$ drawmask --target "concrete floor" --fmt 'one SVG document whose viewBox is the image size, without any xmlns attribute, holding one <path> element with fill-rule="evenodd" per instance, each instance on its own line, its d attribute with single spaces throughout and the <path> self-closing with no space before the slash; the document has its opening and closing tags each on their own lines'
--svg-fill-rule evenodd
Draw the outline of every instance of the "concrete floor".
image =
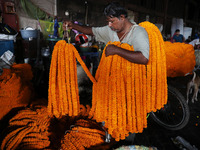
<svg viewBox="0 0 200 150">
<path fill-rule="evenodd" d="M 152 146 L 156 147 L 160 150 L 179 150 L 180 148 L 175 145 L 172 140 L 172 138 L 177 138 L 175 137 L 180 136 L 183 138 L 192 145 L 195 145 L 196 148 L 200 149 L 200 108 L 200 99 L 199 101 L 193 104 L 191 103 L 189 104 L 190 110 L 190 118 L 189 122 L 183 129 L 176 131 L 171 131 L 164 128 L 160 126 L 154 121 L 153 121 L 151 117 L 148 118 L 148 126 L 144 131 L 143 133 L 136 134 L 136 136 L 134 142 L 135 145 L 139 145 Z"/>
<path fill-rule="evenodd" d="M 141 133 L 136 134 L 134 141 L 134 142 L 130 144 L 137 145 L 143 145 L 148 147 L 153 146 L 151 147 L 155 147 L 159 150 L 179 150 L 184 148 L 179 148 L 179 146 L 172 141 L 172 138 L 177 138 L 175 137 L 180 136 L 188 142 L 191 146 L 195 145 L 193 146 L 197 147 L 190 150 L 195 150 L 200 149 L 200 92 L 199 94 L 198 101 L 195 101 L 193 104 L 190 100 L 188 104 L 190 111 L 190 118 L 188 123 L 183 129 L 175 131 L 168 130 L 164 128 L 159 125 L 150 117 L 148 119 L 148 127 Z M 185 98 L 186 98 L 186 86 L 189 79 L 190 81 L 190 77 L 183 77 L 179 78 L 175 78 L 173 82 L 171 82 L 171 85 L 180 91 Z M 122 142 L 121 145 L 125 144 L 129 144 L 131 143 Z"/>
</svg>

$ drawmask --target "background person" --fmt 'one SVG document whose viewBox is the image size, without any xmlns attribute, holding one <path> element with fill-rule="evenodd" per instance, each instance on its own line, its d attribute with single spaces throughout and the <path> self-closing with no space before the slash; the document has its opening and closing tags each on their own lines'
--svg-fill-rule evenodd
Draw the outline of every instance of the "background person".
<svg viewBox="0 0 200 150">
<path fill-rule="evenodd" d="M 180 30 L 178 29 L 177 28 L 173 37 L 173 43 L 176 42 L 181 42 L 179 43 L 185 42 L 185 39 L 183 35 L 181 33 L 180 35 Z"/>
</svg>

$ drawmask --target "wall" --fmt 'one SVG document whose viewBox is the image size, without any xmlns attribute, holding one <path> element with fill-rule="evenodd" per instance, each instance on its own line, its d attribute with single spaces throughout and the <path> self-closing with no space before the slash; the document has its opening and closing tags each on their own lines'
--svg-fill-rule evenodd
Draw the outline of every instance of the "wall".
<svg viewBox="0 0 200 150">
<path fill-rule="evenodd" d="M 17 14 L 19 18 L 19 26 L 20 30 L 22 28 L 24 28 L 29 26 L 36 29 L 40 28 L 38 27 L 39 23 L 38 20 L 34 19 L 30 17 L 24 12 L 22 7 L 20 3 L 20 0 L 16 0 L 16 8 Z M 32 3 L 37 6 L 41 9 L 46 12 L 51 16 L 53 16 L 57 14 L 55 4 L 56 4 L 56 0 L 44 0 L 40 1 L 36 0 L 31 0 Z"/>
</svg>

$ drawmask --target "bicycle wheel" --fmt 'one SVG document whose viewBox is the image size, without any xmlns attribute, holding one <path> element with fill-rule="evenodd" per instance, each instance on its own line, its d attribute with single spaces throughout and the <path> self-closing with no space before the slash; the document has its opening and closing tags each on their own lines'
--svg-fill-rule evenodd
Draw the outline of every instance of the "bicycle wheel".
<svg viewBox="0 0 200 150">
<path fill-rule="evenodd" d="M 189 108 L 184 97 L 183 96 L 177 89 L 171 86 L 168 86 L 168 101 L 166 105 L 161 109 L 156 111 L 157 112 L 151 112 L 150 115 L 155 122 L 167 129 L 172 130 L 177 130 L 181 129 L 186 126 L 189 120 L 190 115 Z"/>
</svg>

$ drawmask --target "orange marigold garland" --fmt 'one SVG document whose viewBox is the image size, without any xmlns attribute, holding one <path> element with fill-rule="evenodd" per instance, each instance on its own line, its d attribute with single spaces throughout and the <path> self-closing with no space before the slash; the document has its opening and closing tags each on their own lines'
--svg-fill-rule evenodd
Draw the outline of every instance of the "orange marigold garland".
<svg viewBox="0 0 200 150">
<path fill-rule="evenodd" d="M 70 149 L 79 150 L 84 150 L 91 147 L 92 146 L 104 143 L 105 133 L 96 122 L 90 120 L 86 120 L 80 119 L 81 120 L 77 120 L 77 121 L 73 127 L 68 131 L 64 137 L 61 142 L 61 149 L 66 150 Z"/>
<path fill-rule="evenodd" d="M 51 63 L 49 81 L 49 96 L 48 109 L 49 113 L 56 116 L 56 117 L 60 117 L 67 114 L 70 116 L 77 116 L 79 112 L 79 100 L 77 78 L 75 60 L 75 55 L 74 51 L 77 51 L 73 45 L 67 43 L 63 40 L 57 42 L 54 48 Z M 65 60 L 65 62 L 62 61 Z M 64 105 L 65 107 L 62 106 Z"/>
<path fill-rule="evenodd" d="M 33 77 L 33 76 L 30 64 L 13 64 L 10 69 L 3 69 L 3 72 L 0 76 L 0 109 L 1 113 L 0 115 L 0 119 L 6 115 L 12 108 L 16 107 L 20 107 L 28 105 L 32 96 L 32 85 L 31 81 Z"/>
<path fill-rule="evenodd" d="M 35 110 L 28 108 L 24 110 L 19 111 L 9 122 L 9 128 L 12 129 L 5 137 L 2 142 L 1 147 L 2 150 L 13 149 L 28 149 L 26 150 L 33 149 L 39 149 L 37 148 L 44 149 L 50 146 L 50 144 L 48 128 L 50 124 L 50 118 L 48 115 L 45 107 L 40 107 Z"/>
<path fill-rule="evenodd" d="M 166 68 L 160 69 L 159 63 L 165 63 L 165 57 L 161 58 L 161 51 L 164 51 L 164 47 L 160 46 L 164 42 L 163 40 L 159 41 L 153 39 L 158 39 L 161 37 L 157 35 L 160 34 L 157 30 L 159 31 L 156 26 L 148 22 L 145 22 L 139 25 L 144 26 L 150 36 L 150 57 L 148 65 L 146 67 L 136 64 L 128 62 L 122 58 L 122 65 L 117 65 L 118 61 L 114 61 L 118 56 L 115 55 L 107 57 L 103 54 L 99 67 L 96 74 L 97 85 L 99 83 L 101 86 L 101 88 L 98 87 L 97 93 L 102 93 L 98 90 L 105 90 L 101 83 L 105 80 L 104 76 L 99 73 L 105 67 L 101 64 L 110 64 L 106 61 L 109 59 L 112 59 L 112 69 L 107 71 L 111 75 L 108 83 L 111 87 L 108 88 L 109 94 L 108 100 L 105 100 L 105 95 L 100 99 L 95 99 L 96 105 L 91 108 L 95 110 L 93 118 L 98 120 L 98 122 L 105 121 L 109 132 L 117 141 L 122 139 L 123 135 L 127 136 L 129 132 L 142 132 L 143 128 L 147 126 L 146 116 L 148 112 L 153 111 L 160 108 L 165 104 L 167 100 L 167 96 L 163 94 L 163 101 L 160 95 L 158 100 L 155 94 L 159 92 L 167 94 L 167 88 L 160 88 L 163 87 L 167 87 L 166 70 Z M 125 92 L 125 97 L 126 115 L 121 116 L 124 120 L 123 116 L 125 117 L 124 124 L 126 124 L 126 129 L 121 129 L 119 125 L 120 125 L 120 121 L 119 117 L 120 113 L 120 109 L 115 107 L 118 102 L 115 95 L 116 92 L 117 82 L 121 83 L 121 87 L 123 85 L 115 75 L 120 73 L 115 71 L 115 66 L 123 66 L 123 72 L 123 76 L 121 80 L 124 80 L 124 87 L 121 92 L 121 96 Z M 99 109 L 94 107 L 101 107 L 101 104 L 105 101 L 110 102 L 107 106 L 108 110 L 108 116 L 109 116 L 107 121 L 103 119 L 100 120 L 99 117 L 103 115 L 106 111 L 99 111 Z M 113 44 L 117 46 L 125 48 L 129 50 L 133 51 L 133 47 L 125 44 L 121 44 L 121 46 L 119 42 L 107 43 L 109 44 Z M 147 102 L 142 95 L 142 94 L 150 96 Z M 146 76 L 141 77 L 140 73 L 144 73 Z M 145 84 L 146 82 L 145 86 L 141 86 L 143 85 L 142 80 Z M 134 75 L 133 79 L 129 77 Z M 132 128 L 135 123 L 136 127 Z M 113 78 L 117 78 L 116 82 Z M 95 86 L 93 90 L 97 90 Z M 166 78 L 161 78 L 162 75 Z M 130 70 L 130 66 L 131 64 L 131 73 Z M 122 100 L 121 98 L 122 103 L 124 103 Z M 146 110 L 144 111 L 144 107 Z M 105 85 L 106 83 L 102 84 Z M 134 91 L 131 90 L 134 89 Z M 118 123 L 115 122 L 118 121 Z"/>
<path fill-rule="evenodd" d="M 117 121 L 118 124 L 117 125 L 119 128 L 119 132 L 123 133 L 123 122 L 122 107 L 122 97 L 121 92 L 122 94 L 121 90 L 120 85 L 121 87 L 120 82 L 116 82 L 118 88 L 116 89 L 117 91 L 116 90 L 117 96 L 117 118 L 118 116 Z M 121 76 L 122 78 L 121 73 L 122 75 L 120 68 L 121 70 L 121 63 L 120 63 L 122 59 L 123 58 L 118 57 L 117 60 L 117 62 L 119 62 L 117 65 L 117 71 L 118 73 L 116 75 L 116 80 L 119 81 L 120 81 Z"/>
</svg>

